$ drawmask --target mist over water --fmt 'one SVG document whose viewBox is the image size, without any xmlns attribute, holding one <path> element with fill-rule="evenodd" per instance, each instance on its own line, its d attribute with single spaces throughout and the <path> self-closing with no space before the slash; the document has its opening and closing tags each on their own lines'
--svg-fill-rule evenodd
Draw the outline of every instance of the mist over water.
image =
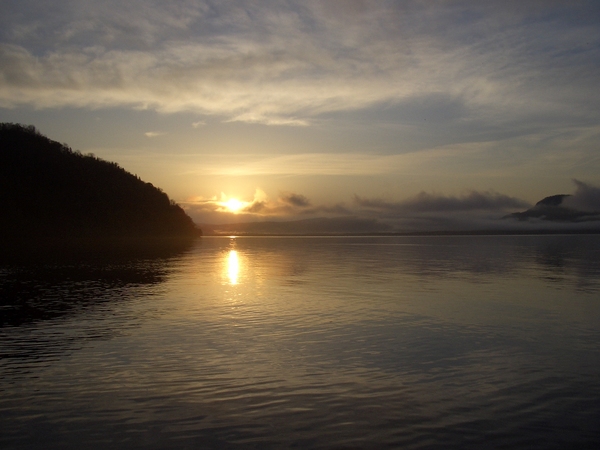
<svg viewBox="0 0 600 450">
<path fill-rule="evenodd" d="M 600 434 L 600 236 L 465 236 L 457 237 L 202 238 L 193 247 L 174 256 L 79 264 L 3 265 L 0 269 L 0 448 L 290 448 L 596 448 Z"/>
</svg>

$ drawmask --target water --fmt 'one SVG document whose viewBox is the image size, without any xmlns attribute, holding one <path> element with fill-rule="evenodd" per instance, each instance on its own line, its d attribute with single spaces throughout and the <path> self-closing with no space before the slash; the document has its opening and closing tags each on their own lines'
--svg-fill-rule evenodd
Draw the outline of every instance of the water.
<svg viewBox="0 0 600 450">
<path fill-rule="evenodd" d="M 598 448 L 600 433 L 600 236 L 482 236 L 478 237 L 205 238 L 175 256 L 73 264 L 3 265 L 0 269 L 0 448 L 399 448 Z"/>
</svg>

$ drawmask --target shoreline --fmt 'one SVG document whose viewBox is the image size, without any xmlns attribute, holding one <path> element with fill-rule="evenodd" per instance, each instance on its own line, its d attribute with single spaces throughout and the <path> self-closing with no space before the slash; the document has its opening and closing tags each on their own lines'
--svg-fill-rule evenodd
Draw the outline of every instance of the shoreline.
<svg viewBox="0 0 600 450">
<path fill-rule="evenodd" d="M 389 237 L 450 236 L 524 236 L 547 235 L 596 235 L 600 234 L 600 229 L 594 230 L 521 230 L 517 231 L 513 230 L 485 230 L 463 231 L 438 231 L 416 232 L 384 232 L 362 233 L 243 233 L 245 232 L 237 233 L 233 232 L 227 233 L 206 233 L 201 237 Z"/>
</svg>

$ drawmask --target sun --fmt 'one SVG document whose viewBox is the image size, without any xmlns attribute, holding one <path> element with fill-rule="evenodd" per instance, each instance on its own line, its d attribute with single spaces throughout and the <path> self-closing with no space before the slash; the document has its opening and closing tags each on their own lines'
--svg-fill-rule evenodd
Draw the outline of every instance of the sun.
<svg viewBox="0 0 600 450">
<path fill-rule="evenodd" d="M 231 198 L 225 202 L 221 204 L 231 212 L 235 213 L 239 211 L 245 206 L 245 202 L 243 202 L 235 198 Z"/>
<path fill-rule="evenodd" d="M 222 192 L 220 201 L 215 202 L 218 207 L 218 211 L 222 212 L 226 212 L 236 214 L 240 213 L 252 203 L 250 202 L 242 201 L 237 198 L 229 196 Z"/>
</svg>

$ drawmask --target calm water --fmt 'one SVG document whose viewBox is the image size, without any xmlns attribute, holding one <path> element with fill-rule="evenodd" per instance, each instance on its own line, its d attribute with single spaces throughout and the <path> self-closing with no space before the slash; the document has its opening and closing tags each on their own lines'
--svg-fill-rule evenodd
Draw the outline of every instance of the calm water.
<svg viewBox="0 0 600 450">
<path fill-rule="evenodd" d="M 0 267 L 0 448 L 464 448 L 599 448 L 600 434 L 600 236 L 497 236 L 491 237 L 301 238 L 204 238 L 187 251 L 172 257 L 98 263 Z"/>
</svg>

